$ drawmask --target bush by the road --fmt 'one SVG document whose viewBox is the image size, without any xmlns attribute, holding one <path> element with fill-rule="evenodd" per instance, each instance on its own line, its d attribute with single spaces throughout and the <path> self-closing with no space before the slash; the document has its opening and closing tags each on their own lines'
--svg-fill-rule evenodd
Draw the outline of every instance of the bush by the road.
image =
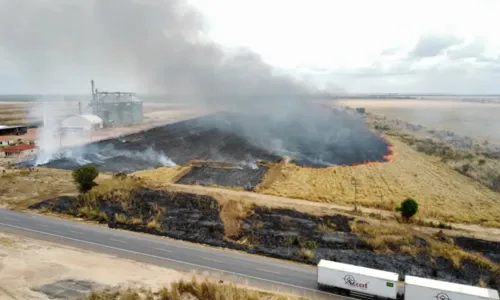
<svg viewBox="0 0 500 300">
<path fill-rule="evenodd" d="M 396 210 L 401 213 L 401 216 L 406 220 L 408 220 L 415 215 L 418 211 L 418 204 L 415 200 L 411 198 L 406 198 Z"/>
<path fill-rule="evenodd" d="M 290 296 L 279 295 L 271 293 L 247 289 L 238 287 L 232 284 L 217 283 L 209 281 L 197 282 L 195 278 L 190 281 L 181 281 L 172 283 L 170 288 L 163 288 L 157 292 L 127 289 L 128 290 L 110 290 L 94 292 L 90 295 L 78 300 L 121 300 L 125 299 L 130 300 L 175 300 L 186 299 L 207 300 L 211 299 L 232 300 L 257 300 L 262 299 L 266 300 L 307 299 Z"/>
<path fill-rule="evenodd" d="M 84 193 L 88 191 L 97 184 L 93 181 L 98 177 L 99 173 L 96 167 L 91 165 L 86 165 L 74 170 L 72 174 L 73 179 L 75 182 L 78 188 L 81 193 Z"/>
</svg>

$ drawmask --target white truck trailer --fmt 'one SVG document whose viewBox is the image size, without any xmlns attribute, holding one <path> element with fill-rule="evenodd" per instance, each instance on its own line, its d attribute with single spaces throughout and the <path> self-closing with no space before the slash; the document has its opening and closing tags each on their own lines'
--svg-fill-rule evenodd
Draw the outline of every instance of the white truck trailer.
<svg viewBox="0 0 500 300">
<path fill-rule="evenodd" d="M 405 285 L 404 300 L 487 300 L 496 300 L 500 299 L 497 291 L 490 289 L 453 283 L 449 282 L 435 280 L 406 275 L 405 278 Z"/>
<path fill-rule="evenodd" d="M 380 298 L 391 299 L 397 299 L 398 283 L 399 274 L 395 273 L 335 262 L 321 259 L 317 266 L 317 278 L 318 288 L 322 290 L 332 290 L 344 295 L 354 293 L 376 296 Z"/>
</svg>

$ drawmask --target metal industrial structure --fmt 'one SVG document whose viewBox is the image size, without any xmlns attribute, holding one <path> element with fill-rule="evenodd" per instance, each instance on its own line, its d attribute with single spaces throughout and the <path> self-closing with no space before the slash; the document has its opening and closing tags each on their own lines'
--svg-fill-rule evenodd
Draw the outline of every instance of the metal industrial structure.
<svg viewBox="0 0 500 300">
<path fill-rule="evenodd" d="M 104 121 L 104 127 L 136 124 L 143 121 L 143 103 L 140 99 L 136 97 L 135 93 L 125 92 L 113 92 L 99 91 L 95 88 L 93 79 L 91 82 L 92 94 L 92 100 L 90 104 L 92 108 L 92 114 L 99 117 Z"/>
</svg>

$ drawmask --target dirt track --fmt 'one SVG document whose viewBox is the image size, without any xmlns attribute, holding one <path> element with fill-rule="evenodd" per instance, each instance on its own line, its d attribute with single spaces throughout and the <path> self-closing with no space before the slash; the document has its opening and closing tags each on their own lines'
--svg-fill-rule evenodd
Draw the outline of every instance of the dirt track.
<svg viewBox="0 0 500 300">
<path fill-rule="evenodd" d="M 167 184 L 169 190 L 196 193 L 208 195 L 212 195 L 216 198 L 229 199 L 236 199 L 246 201 L 249 203 L 276 208 L 283 208 L 292 209 L 316 215 L 326 215 L 341 212 L 352 213 L 353 206 L 345 206 L 328 203 L 313 202 L 305 200 L 288 198 L 242 191 L 230 190 L 222 188 L 198 186 L 188 186 L 180 184 Z M 488 228 L 474 225 L 452 224 L 455 230 L 442 230 L 451 235 L 461 235 L 472 236 L 476 238 L 500 242 L 500 229 L 494 228 Z M 379 215 L 385 218 L 389 218 L 394 217 L 394 213 L 389 211 L 363 207 L 359 209 L 365 214 L 370 215 Z M 414 229 L 420 230 L 429 233 L 435 233 L 443 229 L 415 226 Z M 375 219 L 369 218 L 370 222 L 374 222 Z M 392 221 L 384 220 L 380 223 Z"/>
<path fill-rule="evenodd" d="M 0 299 L 27 300 L 39 300 L 54 299 L 81 295 L 93 288 L 100 288 L 122 286 L 137 286 L 156 289 L 168 285 L 172 282 L 182 279 L 190 280 L 190 275 L 173 270 L 119 258 L 108 255 L 91 252 L 17 236 L 0 233 Z"/>
</svg>

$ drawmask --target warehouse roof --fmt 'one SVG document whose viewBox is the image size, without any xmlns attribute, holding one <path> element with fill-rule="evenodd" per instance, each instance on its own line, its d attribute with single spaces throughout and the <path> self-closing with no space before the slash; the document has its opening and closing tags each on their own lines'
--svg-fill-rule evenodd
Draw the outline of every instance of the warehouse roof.
<svg viewBox="0 0 500 300">
<path fill-rule="evenodd" d="M 95 115 L 87 114 L 83 115 L 77 115 L 69 117 L 62 122 L 72 121 L 71 120 L 83 119 L 87 121 L 92 124 L 99 124 L 103 122 L 103 120 L 99 117 Z"/>
<path fill-rule="evenodd" d="M 103 120 L 99 117 L 95 115 L 92 115 L 88 114 L 86 115 L 79 115 L 79 117 L 85 118 L 87 120 L 91 123 L 94 124 L 98 124 L 103 122 Z"/>
</svg>

